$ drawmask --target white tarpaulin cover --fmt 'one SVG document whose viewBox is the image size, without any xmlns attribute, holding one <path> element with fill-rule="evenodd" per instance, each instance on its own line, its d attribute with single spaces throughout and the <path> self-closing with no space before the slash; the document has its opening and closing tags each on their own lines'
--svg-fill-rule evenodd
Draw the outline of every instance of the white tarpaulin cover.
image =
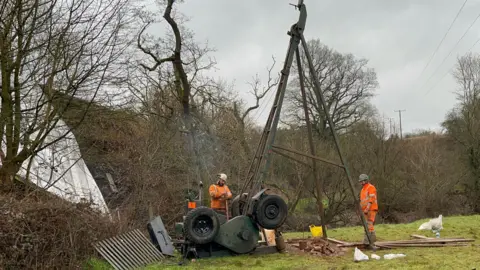
<svg viewBox="0 0 480 270">
<path fill-rule="evenodd" d="M 95 208 L 104 213 L 109 213 L 107 205 L 99 188 L 81 156 L 79 147 L 74 135 L 70 132 L 66 135 L 68 128 L 64 122 L 60 120 L 44 141 L 45 145 L 60 137 L 65 137 L 38 152 L 33 158 L 30 168 L 29 180 L 38 186 L 44 188 L 48 191 L 62 198 L 72 202 L 79 202 L 84 201 L 91 202 Z M 22 165 L 19 175 L 25 178 L 30 158 L 27 159 Z"/>
<path fill-rule="evenodd" d="M 360 250 L 356 247 L 355 246 L 354 255 L 354 261 L 357 262 L 364 261 L 368 261 L 369 259 L 368 255 L 365 254 Z"/>
<path fill-rule="evenodd" d="M 439 231 L 443 229 L 443 215 L 440 215 L 436 218 L 430 219 L 429 221 L 422 224 L 420 226 L 418 230 L 426 230 Z"/>
</svg>

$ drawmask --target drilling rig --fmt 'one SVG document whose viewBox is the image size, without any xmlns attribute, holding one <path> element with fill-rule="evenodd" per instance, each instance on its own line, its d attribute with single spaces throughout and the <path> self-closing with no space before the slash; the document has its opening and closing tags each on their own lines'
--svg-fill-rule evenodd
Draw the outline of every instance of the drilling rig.
<svg viewBox="0 0 480 270">
<path fill-rule="evenodd" d="M 158 216 L 150 221 L 147 226 L 152 242 L 161 253 L 173 256 L 173 247 L 180 251 L 184 258 L 196 258 L 250 254 L 263 249 L 259 241 L 264 230 L 275 230 L 275 247 L 268 249 L 267 253 L 283 251 L 285 245 L 279 229 L 286 220 L 288 211 L 286 202 L 278 195 L 270 194 L 264 183 L 272 161 L 272 152 L 310 166 L 313 170 L 313 174 L 316 178 L 316 162 L 320 161 L 342 168 L 345 172 L 356 205 L 360 209 L 359 200 L 344 156 L 340 148 L 339 140 L 337 135 L 329 112 L 316 74 L 310 74 L 313 84 L 316 99 L 321 103 L 337 149 L 342 164 L 336 163 L 316 156 L 306 98 L 304 82 L 304 70 L 301 63 L 300 48 L 300 43 L 310 72 L 315 70 L 309 50 L 303 34 L 306 25 L 307 11 L 303 0 L 299 0 L 296 5 L 292 4 L 299 13 L 298 21 L 287 32 L 290 38 L 286 55 L 275 97 L 260 139 L 240 193 L 231 202 L 230 218 L 202 205 L 201 195 L 199 200 L 193 200 L 189 201 L 183 221 L 175 224 L 175 240 L 170 237 L 166 231 L 162 221 Z M 296 61 L 308 135 L 310 154 L 280 146 L 274 144 L 286 89 L 294 57 Z M 359 214 L 371 248 L 374 248 L 364 215 Z M 300 155 L 311 159 L 311 164 L 307 164 L 284 152 Z M 324 222 L 322 203 L 320 201 L 319 205 L 324 237 L 326 238 L 326 230 Z M 199 190 L 200 195 L 203 186 L 200 181 Z M 317 187 L 318 195 L 322 190 Z"/>
<path fill-rule="evenodd" d="M 221 249 L 227 249 L 237 254 L 250 253 L 254 251 L 258 245 L 259 233 L 265 229 L 276 230 L 282 226 L 287 217 L 288 211 L 286 202 L 279 195 L 269 194 L 264 184 L 272 161 L 272 153 L 277 153 L 283 156 L 295 159 L 281 152 L 281 150 L 310 157 L 312 161 L 312 167 L 315 171 L 315 161 L 321 161 L 341 167 L 345 170 L 352 193 L 359 208 L 355 189 L 348 168 L 347 163 L 342 153 L 336 132 L 322 93 L 320 89 L 320 85 L 316 74 L 310 74 L 314 85 L 316 98 L 322 103 L 342 164 L 337 164 L 314 155 L 314 147 L 306 100 L 303 70 L 300 55 L 300 44 L 302 45 L 307 62 L 310 71 L 315 70 L 303 33 L 306 25 L 307 11 L 303 0 L 299 0 L 295 7 L 299 12 L 299 20 L 293 24 L 288 32 L 290 38 L 287 52 L 273 103 L 259 142 L 240 193 L 232 201 L 231 208 L 232 218 L 228 220 L 223 216 L 206 207 L 197 208 L 188 212 L 182 226 L 186 239 L 196 245 L 207 245 L 206 249 L 213 249 L 207 244 L 212 243 Z M 288 80 L 295 55 L 298 72 L 304 111 L 307 124 L 311 155 L 306 154 L 274 144 Z M 211 217 L 208 222 L 204 222 L 205 227 L 202 236 L 196 235 L 194 227 L 199 224 L 193 221 L 202 213 Z M 277 249 L 281 251 L 284 246 L 280 232 L 276 231 L 276 239 Z M 360 215 L 368 238 L 371 246 L 370 236 L 364 216 Z M 325 235 L 326 230 L 322 216 L 322 226 Z M 319 209 L 322 214 L 323 209 Z"/>
</svg>

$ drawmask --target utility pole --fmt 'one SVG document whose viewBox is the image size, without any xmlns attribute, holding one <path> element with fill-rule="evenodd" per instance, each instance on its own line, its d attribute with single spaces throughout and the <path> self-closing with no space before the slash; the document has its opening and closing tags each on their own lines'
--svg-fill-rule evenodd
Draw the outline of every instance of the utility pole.
<svg viewBox="0 0 480 270">
<path fill-rule="evenodd" d="M 393 127 L 392 122 L 393 118 L 389 118 L 389 123 L 390 121 L 389 126 L 389 135 L 392 136 L 394 129 L 394 125 Z"/>
<path fill-rule="evenodd" d="M 402 132 L 402 122 L 401 113 L 407 110 L 395 110 L 395 112 L 398 112 L 399 116 L 400 132 L 400 139 L 403 139 Z"/>
</svg>

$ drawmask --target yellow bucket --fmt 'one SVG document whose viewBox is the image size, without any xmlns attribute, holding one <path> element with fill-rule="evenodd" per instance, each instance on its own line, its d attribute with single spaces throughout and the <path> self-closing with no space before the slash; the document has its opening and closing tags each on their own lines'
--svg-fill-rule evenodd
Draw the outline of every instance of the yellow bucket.
<svg viewBox="0 0 480 270">
<path fill-rule="evenodd" d="M 316 225 L 311 225 L 309 226 L 310 230 L 310 231 L 313 237 L 319 237 L 323 236 L 323 234 L 322 227 L 314 226 Z"/>
</svg>

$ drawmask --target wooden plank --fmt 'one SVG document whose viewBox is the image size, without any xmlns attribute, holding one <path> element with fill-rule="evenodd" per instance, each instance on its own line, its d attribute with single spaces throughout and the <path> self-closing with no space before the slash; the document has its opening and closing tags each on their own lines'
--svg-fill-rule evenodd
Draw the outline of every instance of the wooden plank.
<svg viewBox="0 0 480 270">
<path fill-rule="evenodd" d="M 386 244 L 391 244 L 389 243 L 398 244 L 403 243 L 407 244 L 414 243 L 433 243 L 431 244 L 440 243 L 451 243 L 468 242 L 472 242 L 475 240 L 473 239 L 415 239 L 411 240 L 407 240 L 391 241 L 379 242 L 377 243 Z"/>
<path fill-rule="evenodd" d="M 424 239 L 404 240 L 392 241 L 376 242 L 375 245 L 381 245 L 386 246 L 393 245 L 406 244 L 413 245 L 418 244 L 416 245 L 424 244 L 422 245 L 429 244 L 438 244 L 445 245 L 451 243 L 461 243 L 472 242 L 475 240 L 473 239 L 460 239 L 462 238 L 440 239 L 433 238 L 431 239 Z M 361 247 L 366 245 L 360 242 L 356 242 L 355 243 L 351 243 L 341 244 L 337 246 L 339 247 Z"/>
<path fill-rule="evenodd" d="M 406 245 L 413 246 L 417 246 L 434 245 L 441 245 L 445 246 L 452 245 L 468 245 L 467 243 L 463 243 L 452 242 L 448 243 L 391 243 L 385 244 L 383 245 L 400 246 L 408 246 Z"/>
<path fill-rule="evenodd" d="M 384 246 L 392 248 L 396 248 L 411 247 L 440 247 L 459 246 L 467 246 L 466 244 L 458 243 L 455 243 L 451 244 L 392 244 L 384 245 Z"/>
<path fill-rule="evenodd" d="M 412 238 L 423 239 L 433 239 L 435 238 L 427 237 L 422 235 L 412 234 L 411 236 Z"/>
<path fill-rule="evenodd" d="M 333 243 L 337 244 L 346 245 L 344 244 L 349 244 L 349 242 L 346 242 L 332 238 L 327 238 L 327 240 Z"/>
<path fill-rule="evenodd" d="M 341 244 L 337 246 L 339 247 L 356 247 L 365 246 L 365 244 L 360 242 L 353 242 L 355 243 L 351 243 Z M 377 244 L 376 242 L 375 244 Z"/>
<path fill-rule="evenodd" d="M 389 246 L 376 243 L 374 243 L 375 246 L 386 249 L 390 249 L 393 248 Z"/>
</svg>

